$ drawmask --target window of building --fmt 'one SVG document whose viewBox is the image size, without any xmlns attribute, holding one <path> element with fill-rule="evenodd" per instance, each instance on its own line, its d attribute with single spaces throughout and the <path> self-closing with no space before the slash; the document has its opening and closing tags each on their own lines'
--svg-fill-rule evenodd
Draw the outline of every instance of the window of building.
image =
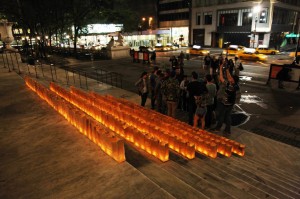
<svg viewBox="0 0 300 199">
<path fill-rule="evenodd" d="M 268 8 L 264 8 L 260 11 L 259 16 L 259 23 L 267 23 L 268 13 Z"/>
<path fill-rule="evenodd" d="M 273 24 L 280 24 L 293 25 L 296 17 L 297 17 L 297 12 L 295 11 L 285 9 L 277 7 L 274 7 L 273 18 Z"/>
<path fill-rule="evenodd" d="M 158 10 L 161 11 L 174 10 L 179 9 L 188 8 L 189 4 L 188 5 L 188 1 L 174 1 L 176 2 L 163 3 L 158 5 Z"/>
<path fill-rule="evenodd" d="M 218 19 L 219 17 L 218 25 L 220 26 L 237 26 L 238 24 L 238 14 L 239 10 L 223 10 L 218 12 Z"/>
<path fill-rule="evenodd" d="M 188 20 L 189 18 L 189 12 L 182 12 L 178 13 L 166 14 L 159 15 L 160 22 L 161 21 L 168 21 L 183 20 Z"/>
<path fill-rule="evenodd" d="M 212 12 L 206 12 L 208 13 L 204 13 L 204 25 L 208 25 L 212 24 Z"/>
<path fill-rule="evenodd" d="M 196 16 L 196 25 L 200 25 L 201 23 L 201 13 L 197 13 Z"/>
<path fill-rule="evenodd" d="M 244 11 L 242 14 L 242 23 L 243 27 L 245 25 L 251 25 L 252 23 L 252 12 L 250 11 Z"/>
</svg>

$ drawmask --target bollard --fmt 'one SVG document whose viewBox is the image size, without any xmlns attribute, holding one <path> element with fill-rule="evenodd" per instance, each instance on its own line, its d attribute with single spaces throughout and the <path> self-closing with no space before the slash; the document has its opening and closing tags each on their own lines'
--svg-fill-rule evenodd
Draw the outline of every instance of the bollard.
<svg viewBox="0 0 300 199">
<path fill-rule="evenodd" d="M 85 71 L 85 73 L 86 85 L 86 89 L 88 90 L 87 75 Z"/>
<path fill-rule="evenodd" d="M 33 66 L 35 70 L 36 78 L 38 78 L 37 72 L 36 65 L 33 65 Z"/>
<path fill-rule="evenodd" d="M 10 72 L 11 72 L 8 59 L 7 53 L 5 53 L 8 67 L 9 71 Z"/>
<path fill-rule="evenodd" d="M 22 74 L 21 73 L 18 60 L 17 53 L 15 53 L 16 60 L 18 68 L 18 74 Z"/>
<path fill-rule="evenodd" d="M 57 76 L 56 69 L 55 65 L 53 65 L 55 73 L 56 80 L 57 80 Z"/>
<path fill-rule="evenodd" d="M 66 77 L 67 85 L 69 85 L 68 82 L 69 84 L 69 79 L 67 70 L 65 68 L 65 73 Z"/>
<path fill-rule="evenodd" d="M 44 77 L 43 66 L 41 61 L 40 64 L 40 65 L 42 72 L 43 77 Z"/>
<path fill-rule="evenodd" d="M 6 68 L 4 56 L 4 53 L 2 53 L 3 62 L 4 64 L 4 68 Z"/>
<path fill-rule="evenodd" d="M 11 51 L 10 54 L 9 52 L 12 64 L 12 70 L 15 70 L 14 65 L 14 63 L 12 58 Z"/>
<path fill-rule="evenodd" d="M 50 64 L 50 68 L 52 80 L 54 82 L 53 76 L 52 65 L 54 64 Z"/>
<path fill-rule="evenodd" d="M 80 71 L 78 71 L 79 77 L 79 79 L 80 83 L 79 81 L 80 85 L 80 88 L 82 88 L 81 81 Z"/>
<path fill-rule="evenodd" d="M 75 74 L 73 69 L 72 74 L 73 72 L 73 77 L 74 87 L 75 85 Z"/>
</svg>

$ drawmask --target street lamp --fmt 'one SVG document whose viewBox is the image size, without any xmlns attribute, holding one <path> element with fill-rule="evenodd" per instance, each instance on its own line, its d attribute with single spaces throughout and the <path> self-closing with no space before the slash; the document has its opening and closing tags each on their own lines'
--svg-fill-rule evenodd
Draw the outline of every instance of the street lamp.
<svg viewBox="0 0 300 199">
<path fill-rule="evenodd" d="M 70 52 L 70 36 L 68 35 L 66 35 L 66 39 L 68 39 L 68 44 L 69 54 Z"/>
<path fill-rule="evenodd" d="M 151 17 L 149 17 L 149 29 L 152 29 L 152 22 L 153 18 Z"/>
<path fill-rule="evenodd" d="M 254 26 L 253 38 L 252 42 L 252 46 L 254 49 L 254 45 L 256 38 L 256 33 L 258 18 L 261 8 L 261 6 L 259 5 L 257 5 L 253 7 L 253 16 L 255 17 Z"/>
</svg>

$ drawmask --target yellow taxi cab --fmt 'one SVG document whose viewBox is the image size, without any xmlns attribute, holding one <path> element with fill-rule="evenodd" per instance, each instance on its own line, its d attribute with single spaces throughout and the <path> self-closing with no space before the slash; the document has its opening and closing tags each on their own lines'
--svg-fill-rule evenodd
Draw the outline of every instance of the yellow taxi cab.
<svg viewBox="0 0 300 199">
<path fill-rule="evenodd" d="M 231 55 L 235 55 L 241 51 L 245 48 L 244 46 L 234 45 L 229 45 L 231 46 L 227 46 L 229 47 L 223 50 L 223 54 Z"/>
<path fill-rule="evenodd" d="M 242 60 L 246 60 L 259 61 L 266 61 L 268 57 L 267 56 L 263 54 L 259 54 L 255 52 L 255 49 L 251 48 L 246 48 L 243 50 L 236 54 L 238 55 L 237 56 Z"/>
<path fill-rule="evenodd" d="M 295 57 L 296 52 L 290 52 L 289 56 L 291 57 Z M 300 51 L 298 51 L 297 54 L 297 56 L 300 56 Z"/>
<path fill-rule="evenodd" d="M 274 49 L 268 48 L 268 47 L 263 45 L 259 45 L 255 50 L 256 53 L 263 54 L 269 54 L 274 55 L 279 53 L 279 51 Z"/>
<path fill-rule="evenodd" d="M 191 55 L 200 55 L 204 56 L 210 53 L 210 51 L 206 49 L 201 48 L 201 46 L 197 45 L 193 45 L 193 47 L 186 50 L 186 54 L 187 53 Z"/>
</svg>

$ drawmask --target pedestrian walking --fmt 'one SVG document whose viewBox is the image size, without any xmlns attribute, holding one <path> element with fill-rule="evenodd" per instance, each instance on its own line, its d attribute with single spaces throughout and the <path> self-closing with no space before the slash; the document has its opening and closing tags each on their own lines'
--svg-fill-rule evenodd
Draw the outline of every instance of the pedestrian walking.
<svg viewBox="0 0 300 199">
<path fill-rule="evenodd" d="M 138 88 L 138 92 L 141 97 L 141 106 L 145 106 L 148 95 L 149 90 L 148 73 L 144 71 L 141 75 L 139 79 L 135 84 Z"/>
</svg>

